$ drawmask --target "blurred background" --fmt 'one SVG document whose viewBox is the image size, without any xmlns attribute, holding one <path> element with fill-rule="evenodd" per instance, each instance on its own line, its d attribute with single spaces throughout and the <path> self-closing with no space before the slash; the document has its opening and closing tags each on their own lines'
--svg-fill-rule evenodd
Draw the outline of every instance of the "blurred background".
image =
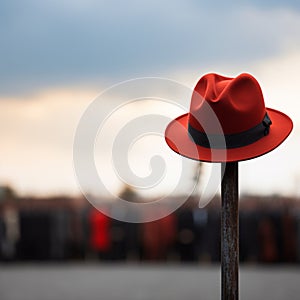
<svg viewBox="0 0 300 300">
<path fill-rule="evenodd" d="M 263 157 L 240 163 L 240 236 L 241 294 L 244 299 L 287 299 L 296 299 L 300 291 L 300 160 L 296 157 L 300 152 L 300 145 L 297 138 L 300 128 L 299 82 L 300 56 L 300 3 L 296 1 L 191 1 L 117 1 L 75 0 L 48 1 L 26 0 L 21 2 L 3 0 L 0 4 L 1 41 L 0 58 L 0 129 L 1 133 L 0 178 L 0 299 L 100 299 L 181 299 L 185 297 L 207 299 L 218 299 L 220 286 L 220 194 L 216 194 L 206 206 L 199 208 L 200 195 L 206 178 L 210 176 L 209 166 L 177 157 L 165 144 L 163 134 L 140 141 L 138 147 L 127 149 L 130 166 L 141 176 L 148 175 L 150 150 L 172 160 L 181 159 L 185 165 L 184 178 L 177 187 L 174 201 L 186 200 L 179 209 L 159 220 L 143 223 L 129 223 L 116 220 L 97 210 L 82 194 L 74 172 L 73 159 L 73 143 L 76 130 L 83 114 L 98 94 L 120 82 L 143 77 L 167 78 L 192 90 L 200 77 L 209 72 L 213 72 L 234 77 L 243 72 L 251 73 L 261 85 L 267 107 L 278 109 L 291 117 L 294 123 L 294 130 L 282 146 Z M 129 202 L 140 203 L 151 202 L 161 196 L 169 195 L 170 186 L 179 175 L 174 172 L 155 189 L 140 189 L 128 171 L 123 179 L 115 175 L 110 159 L 109 142 L 98 145 L 96 155 L 98 171 L 105 175 L 108 190 L 87 179 L 84 192 L 92 194 L 106 211 L 117 210 L 115 199 L 119 196 Z M 128 122 L 154 105 L 134 102 L 124 117 L 111 119 L 111 132 L 121 131 L 125 118 Z M 116 107 L 132 97 L 112 90 L 102 102 L 103 110 L 99 112 L 99 119 L 104 120 L 107 106 Z M 174 99 L 174 91 L 165 89 L 153 91 L 153 95 L 161 95 L 165 99 Z M 178 104 L 187 111 L 190 99 L 188 93 L 178 97 Z M 179 115 L 178 110 L 162 110 L 162 114 L 170 119 Z M 121 157 L 124 150 L 121 146 L 115 154 Z"/>
</svg>

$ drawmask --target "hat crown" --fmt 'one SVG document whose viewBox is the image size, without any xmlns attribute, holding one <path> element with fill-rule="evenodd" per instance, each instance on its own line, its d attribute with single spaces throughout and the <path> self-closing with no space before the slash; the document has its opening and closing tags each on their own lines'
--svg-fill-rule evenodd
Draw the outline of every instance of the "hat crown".
<svg viewBox="0 0 300 300">
<path fill-rule="evenodd" d="M 266 112 L 263 95 L 259 84 L 254 77 L 249 74 L 244 73 L 234 78 L 226 77 L 211 73 L 204 76 L 199 80 L 194 89 L 191 101 L 189 119 L 189 124 L 197 130 L 211 134 L 233 134 L 245 131 L 253 127 L 262 122 Z M 220 123 L 216 125 L 216 119 Z"/>
</svg>

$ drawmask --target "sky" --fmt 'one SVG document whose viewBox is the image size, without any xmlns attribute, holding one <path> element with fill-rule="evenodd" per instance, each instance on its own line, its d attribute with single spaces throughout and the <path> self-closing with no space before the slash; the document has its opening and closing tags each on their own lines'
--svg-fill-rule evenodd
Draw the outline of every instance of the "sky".
<svg viewBox="0 0 300 300">
<path fill-rule="evenodd" d="M 134 91 L 140 91 L 139 97 L 157 97 L 168 101 L 143 100 L 123 107 L 109 121 L 104 140 L 114 139 L 126 124 L 137 116 L 146 116 L 151 111 L 155 116 L 164 115 L 163 123 L 188 109 L 191 91 L 200 77 L 209 72 L 214 72 L 234 77 L 243 72 L 251 73 L 259 82 L 263 90 L 266 106 L 281 110 L 292 118 L 294 125 L 293 133 L 278 149 L 257 159 L 240 163 L 240 189 L 243 193 L 300 195 L 300 162 L 297 158 L 300 148 L 297 137 L 300 132 L 299 76 L 300 62 L 300 1 L 159 1 L 123 1 L 69 0 L 39 1 L 35 0 L 9 1 L 3 0 L 0 5 L 0 125 L 1 135 L 0 184 L 9 184 L 20 194 L 31 194 L 42 195 L 67 193 L 76 194 L 81 191 L 74 173 L 73 150 L 74 138 L 83 115 L 93 102 L 102 97 L 99 108 L 99 121 L 107 120 L 107 112 L 134 97 Z M 182 172 L 174 166 L 179 158 L 167 148 L 160 132 L 152 138 L 139 139 L 135 146 L 128 149 L 128 166 L 119 161 L 122 175 L 118 174 L 118 165 L 113 164 L 111 158 L 111 142 L 95 144 L 97 168 L 104 174 L 108 189 L 116 194 L 122 185 L 119 177 L 126 176 L 129 184 L 138 185 L 130 176 L 135 172 L 141 176 L 151 173 L 151 167 L 160 169 L 162 162 L 158 161 L 151 166 L 151 156 L 158 154 L 166 159 L 166 173 L 156 189 L 147 188 L 150 196 L 169 192 L 170 187 L 178 181 L 178 174 Z M 186 192 L 191 186 L 195 163 L 183 159 L 184 176 L 179 191 Z M 91 180 L 86 186 L 91 192 L 108 193 Z M 114 152 L 116 157 L 125 157 L 123 145 L 128 145 L 126 138 Z M 136 79 L 146 77 L 163 78 L 155 83 Z M 205 176 L 209 176 L 211 165 L 205 165 Z M 171 81 L 177 84 L 173 91 L 170 85 Z"/>
</svg>

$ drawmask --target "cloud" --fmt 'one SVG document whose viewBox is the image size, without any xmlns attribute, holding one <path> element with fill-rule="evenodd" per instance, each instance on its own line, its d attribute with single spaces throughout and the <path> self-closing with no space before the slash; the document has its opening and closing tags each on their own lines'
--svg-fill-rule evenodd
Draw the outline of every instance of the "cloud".
<svg viewBox="0 0 300 300">
<path fill-rule="evenodd" d="M 96 96 L 98 91 L 90 90 L 83 91 L 79 88 L 70 87 L 64 90 L 50 90 L 29 99 L 19 98 L 0 98 L 0 109 L 1 161 L 0 178 L 2 182 L 10 182 L 22 193 L 53 193 L 66 192 L 75 193 L 79 191 L 75 180 L 72 164 L 72 154 L 73 138 L 80 118 L 90 101 Z M 297 136 L 300 131 L 299 115 L 300 109 L 298 98 L 300 91 L 297 74 L 300 67 L 300 52 L 292 49 L 276 57 L 262 60 L 253 65 L 249 70 L 258 80 L 262 88 L 267 106 L 281 111 L 289 115 L 294 120 L 294 129 L 290 137 L 279 148 L 264 156 L 247 162 L 242 162 L 240 176 L 241 192 L 260 193 L 278 193 L 290 195 L 294 192 L 299 193 L 298 185 L 300 162 L 296 158 L 300 150 Z M 107 180 L 113 188 L 120 188 L 120 183 L 114 180 L 116 176 L 111 164 L 111 160 L 106 158 L 109 151 L 109 143 L 111 136 L 126 124 L 129 119 L 139 114 L 148 113 L 152 108 L 170 115 L 171 110 L 160 105 L 153 107 L 150 102 L 147 106 L 130 109 L 123 114 L 121 110 L 111 121 L 108 125 L 104 140 L 97 144 L 97 160 L 100 171 L 107 175 Z M 153 154 L 163 151 L 168 156 L 175 160 L 175 156 L 166 146 L 164 142 L 157 139 L 141 141 L 129 153 L 129 165 L 140 174 L 149 173 L 149 161 Z M 189 95 L 170 88 L 163 89 L 163 85 L 152 89 L 153 96 L 160 96 L 165 99 L 175 99 L 186 108 L 189 104 Z M 116 102 L 120 103 L 142 93 L 143 85 L 138 86 L 138 93 L 133 84 L 126 94 L 122 96 L 122 89 L 113 89 L 118 93 L 113 93 L 106 99 L 106 103 Z M 188 190 L 193 176 L 194 166 L 191 162 L 188 172 L 184 176 L 182 191 Z M 194 74 L 194 78 L 189 78 L 191 88 L 201 74 L 194 71 L 189 72 L 178 72 L 178 74 Z M 223 66 L 225 74 L 236 74 L 240 66 Z M 104 102 L 99 107 L 99 118 L 103 120 Z M 145 96 L 152 92 L 150 86 L 145 86 Z M 171 187 L 167 185 L 176 181 L 175 174 L 174 178 L 165 185 L 166 190 Z M 181 113 L 173 111 L 171 117 L 175 117 Z M 99 192 L 92 182 L 90 187 Z M 164 191 L 165 187 L 161 186 L 160 193 Z M 124 147 L 120 146 L 119 151 L 124 151 Z M 127 143 L 125 138 L 122 145 Z"/>
<path fill-rule="evenodd" d="M 266 106 L 279 110 L 291 117 L 293 121 L 294 125 L 293 131 L 286 141 L 275 150 L 264 156 L 248 162 L 242 163 L 241 176 L 242 189 L 246 192 L 270 194 L 270 192 L 274 193 L 299 196 L 300 163 L 297 157 L 300 150 L 299 138 L 300 130 L 300 121 L 299 123 L 300 107 L 299 99 L 300 89 L 298 75 L 300 64 L 300 52 L 292 48 L 277 57 L 273 57 L 262 61 L 252 68 L 261 85 L 265 100 Z"/>
<path fill-rule="evenodd" d="M 1 162 L 0 181 L 11 182 L 21 192 L 78 192 L 73 173 L 71 153 L 74 133 L 80 117 L 88 103 L 101 89 L 121 80 L 135 77 L 157 75 L 176 79 L 192 88 L 200 76 L 207 72 L 218 72 L 234 76 L 242 72 L 250 72 L 258 79 L 263 89 L 267 105 L 283 111 L 290 115 L 295 122 L 294 132 L 289 140 L 277 150 L 256 160 L 242 164 L 241 183 L 243 191 L 288 192 L 292 190 L 300 165 L 294 159 L 299 151 L 296 133 L 300 132 L 298 96 L 300 92 L 298 81 L 300 38 L 299 34 L 300 22 L 298 2 L 276 2 L 270 9 L 267 2 L 258 2 L 254 5 L 247 1 L 232 7 L 225 2 L 217 8 L 208 1 L 200 4 L 196 1 L 174 1 L 170 2 L 146 1 L 50 1 L 43 2 L 31 0 L 16 4 L 13 0 L 1 3 L 0 31 L 2 38 L 0 60 L 0 104 Z M 276 176 L 261 179 L 266 170 Z M 144 145 L 140 145 L 139 159 L 143 159 Z M 189 100 L 187 95 L 182 95 L 181 99 L 188 106 Z M 119 93 L 106 101 L 115 101 L 121 97 Z M 168 97 L 168 90 L 157 90 L 158 94 L 162 92 L 164 97 Z M 152 147 L 160 147 L 155 142 Z"/>
<path fill-rule="evenodd" d="M 69 192 L 73 193 L 78 191 L 76 183 L 72 171 L 72 154 L 73 136 L 79 119 L 87 104 L 96 94 L 92 91 L 84 91 L 73 88 L 70 90 L 58 90 L 45 92 L 29 99 L 19 98 L 1 98 L 0 105 L 0 116 L 1 154 L 0 163 L 2 166 L 0 173 L 0 182 L 11 184 L 21 193 L 60 193 Z"/>
<path fill-rule="evenodd" d="M 75 1 L 59 1 L 43 2 L 31 0 L 23 3 L 23 7 L 13 2 L 4 2 L 0 26 L 2 42 L 0 61 L 0 89 L 2 94 L 10 95 L 41 90 L 48 87 L 76 84 L 95 84 L 104 80 L 112 81 L 136 77 L 166 74 L 170 70 L 196 67 L 203 68 L 226 62 L 234 64 L 249 62 L 254 62 L 259 59 L 278 54 L 286 43 L 290 44 L 299 39 L 297 28 L 300 12 L 289 9 L 294 2 L 285 2 L 285 9 L 280 6 L 267 10 L 262 8 L 265 4 L 253 6 L 248 2 L 233 6 L 221 6 L 191 1 L 187 2 L 177 1 L 168 2 L 148 1 Z"/>
</svg>

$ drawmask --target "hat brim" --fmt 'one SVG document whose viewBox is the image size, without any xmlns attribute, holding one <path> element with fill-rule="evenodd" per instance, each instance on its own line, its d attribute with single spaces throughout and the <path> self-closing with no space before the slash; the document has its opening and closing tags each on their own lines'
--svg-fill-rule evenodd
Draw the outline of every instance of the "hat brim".
<svg viewBox="0 0 300 300">
<path fill-rule="evenodd" d="M 208 148 L 195 144 L 189 135 L 188 130 L 188 113 L 180 116 L 171 122 L 167 127 L 165 133 L 165 140 L 170 148 L 177 153 L 188 158 L 200 161 L 209 162 L 230 162 L 247 160 L 255 158 L 265 154 L 277 148 L 288 136 L 292 130 L 293 126 L 292 120 L 288 116 L 281 112 L 273 109 L 267 108 L 268 115 L 272 121 L 269 134 L 249 145 L 237 148 L 225 149 L 218 149 Z"/>
</svg>

